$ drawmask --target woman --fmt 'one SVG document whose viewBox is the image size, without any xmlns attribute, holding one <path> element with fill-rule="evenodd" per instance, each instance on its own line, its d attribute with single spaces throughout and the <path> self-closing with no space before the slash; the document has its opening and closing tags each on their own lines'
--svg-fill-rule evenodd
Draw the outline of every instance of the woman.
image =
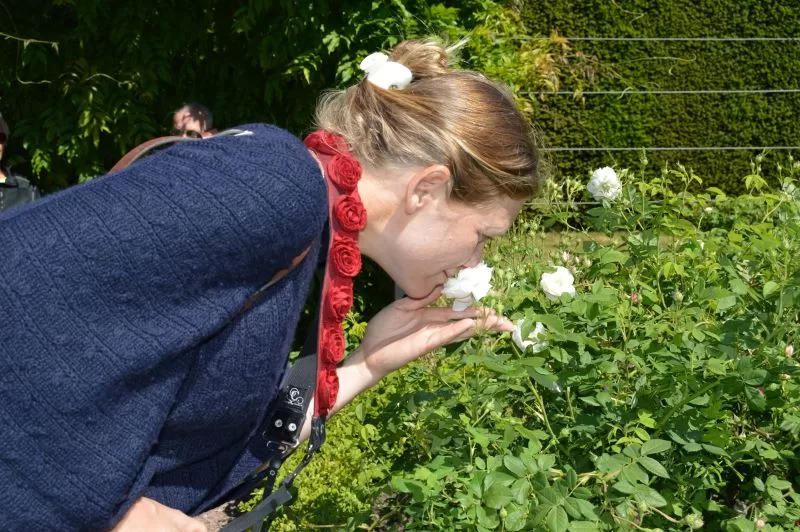
<svg viewBox="0 0 800 532">
<path fill-rule="evenodd" d="M 336 332 L 329 322 L 346 311 L 348 279 L 358 269 L 356 247 L 386 270 L 409 297 L 389 305 L 371 321 L 361 346 L 336 367 L 325 350 L 335 343 L 321 342 L 319 356 L 331 362 L 315 412 L 331 413 L 399 367 L 440 346 L 470 337 L 478 326 L 500 331 L 512 330 L 509 320 L 482 311 L 427 308 L 439 295 L 445 278 L 480 261 L 485 241 L 508 230 L 525 200 L 539 189 L 538 154 L 528 125 L 507 92 L 478 74 L 448 68 L 448 51 L 431 41 L 408 41 L 396 46 L 389 59 L 374 55 L 363 65 L 368 77 L 345 91 L 326 95 L 317 110 L 320 133 L 308 138 L 309 149 L 286 132 L 264 125 L 241 126 L 245 134 L 184 143 L 148 158 L 123 171 L 65 191 L 0 218 L 0 246 L 9 252 L 0 263 L 0 311 L 6 320 L 0 331 L 0 398 L 4 444 L 0 449 L 0 521 L 3 529 L 114 530 L 203 530 L 191 516 L 221 502 L 220 498 L 260 464 L 249 448 L 280 385 L 296 326 L 318 256 L 330 253 L 323 306 L 323 329 Z M 259 287 L 294 260 L 298 265 L 255 299 Z M 356 203 L 351 218 L 333 216 L 342 199 Z M 349 245 L 338 259 L 340 239 Z M 358 207 L 366 208 L 366 224 Z"/>
</svg>

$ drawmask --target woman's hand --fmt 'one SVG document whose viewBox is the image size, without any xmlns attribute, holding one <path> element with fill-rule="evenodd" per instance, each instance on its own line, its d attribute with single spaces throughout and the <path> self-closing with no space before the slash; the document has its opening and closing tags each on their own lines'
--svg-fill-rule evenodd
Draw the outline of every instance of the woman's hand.
<svg viewBox="0 0 800 532">
<path fill-rule="evenodd" d="M 461 312 L 454 311 L 449 308 L 439 307 L 428 308 L 427 306 L 439 297 L 442 290 L 438 289 L 424 299 L 418 300 L 407 298 L 396 301 L 385 308 L 370 321 L 359 349 L 363 354 L 365 366 L 376 382 L 389 373 L 405 365 L 409 362 L 439 347 L 469 338 L 479 329 L 486 329 L 498 331 L 512 331 L 514 327 L 512 322 L 488 309 L 479 309 L 471 308 Z"/>
<path fill-rule="evenodd" d="M 337 411 L 366 389 L 374 385 L 389 373 L 439 347 L 469 338 L 479 329 L 488 329 L 498 331 L 513 331 L 514 326 L 511 321 L 487 309 L 468 309 L 459 313 L 448 308 L 426 307 L 440 296 L 441 288 L 420 300 L 405 298 L 388 305 L 370 321 L 361 344 L 337 369 L 339 380 L 339 389 L 333 412 Z M 304 440 L 309 436 L 312 415 L 308 414 L 299 439 Z M 313 412 L 313 400 L 309 408 L 309 412 Z"/>
<path fill-rule="evenodd" d="M 207 527 L 199 520 L 192 518 L 181 512 L 163 505 L 151 499 L 142 497 L 137 500 L 111 532 L 207 532 Z"/>
</svg>

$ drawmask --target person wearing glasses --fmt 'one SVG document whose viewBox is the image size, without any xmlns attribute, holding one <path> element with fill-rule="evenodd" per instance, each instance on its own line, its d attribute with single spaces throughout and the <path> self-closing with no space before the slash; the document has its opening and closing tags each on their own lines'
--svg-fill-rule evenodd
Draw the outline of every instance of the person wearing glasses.
<svg viewBox="0 0 800 532">
<path fill-rule="evenodd" d="M 177 136 L 195 138 L 205 138 L 210 137 L 213 133 L 213 115 L 207 107 L 201 104 L 194 102 L 190 102 L 185 104 L 174 112 L 173 117 L 173 135 Z"/>
<path fill-rule="evenodd" d="M 30 183 L 30 181 L 18 175 L 12 173 L 5 162 L 5 155 L 10 135 L 10 130 L 8 125 L 0 114 L 0 211 L 5 211 L 15 207 L 19 207 L 36 199 L 40 196 L 37 188 Z"/>
</svg>

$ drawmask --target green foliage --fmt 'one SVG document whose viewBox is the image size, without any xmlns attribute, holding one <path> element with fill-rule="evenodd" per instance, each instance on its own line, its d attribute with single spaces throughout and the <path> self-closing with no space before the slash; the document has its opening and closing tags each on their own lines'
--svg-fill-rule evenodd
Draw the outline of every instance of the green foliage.
<svg viewBox="0 0 800 532">
<path fill-rule="evenodd" d="M 588 212 L 577 220 L 584 229 L 545 234 L 542 229 L 564 218 L 554 205 L 534 211 L 487 251 L 487 260 L 495 267 L 493 307 L 514 319 L 524 319 L 523 336 L 539 321 L 547 327 L 547 347 L 539 353 L 521 352 L 507 336 L 485 335 L 426 358 L 393 375 L 342 413 L 328 435 L 334 446 L 310 466 L 309 477 L 298 479 L 299 499 L 278 521 L 285 532 L 332 524 L 334 529 L 473 530 L 756 530 L 760 520 L 771 530 L 791 530 L 800 518 L 800 417 L 800 365 L 785 350 L 800 339 L 800 267 L 795 259 L 800 251 L 800 165 L 791 161 L 781 189 L 770 189 L 756 173 L 749 177 L 750 193 L 734 198 L 714 189 L 706 193 L 672 192 L 669 185 L 679 180 L 687 190 L 693 175 L 680 169 L 665 177 L 624 174 L 621 198 Z M 574 270 L 577 295 L 550 302 L 539 287 L 540 276 L 557 264 Z M 321 497 L 333 506 L 318 506 Z"/>
<path fill-rule="evenodd" d="M 353 0 L 344 3 L 247 0 L 228 2 L 205 0 L 189 3 L 167 3 L 151 0 L 128 4 L 91 1 L 27 2 L 8 14 L 12 32 L 0 34 L 0 90 L 2 111 L 12 128 L 11 161 L 21 173 L 31 175 L 44 191 L 54 191 L 103 173 L 134 145 L 169 131 L 172 111 L 190 99 L 209 105 L 220 128 L 255 121 L 271 122 L 301 134 L 310 130 L 316 101 L 323 90 L 352 84 L 361 74 L 357 64 L 371 52 L 388 49 L 404 38 L 437 36 L 452 42 L 471 34 L 474 38 L 464 49 L 465 66 L 486 70 L 490 75 L 510 81 L 515 87 L 537 90 L 556 87 L 562 77 L 580 85 L 583 75 L 581 61 L 571 61 L 565 43 L 541 38 L 527 43 L 511 38 L 526 31 L 517 12 L 489 0 L 429 2 L 418 0 L 380 2 Z"/>
<path fill-rule="evenodd" d="M 536 116 L 550 146 L 624 147 L 629 146 L 767 146 L 796 145 L 800 135 L 800 124 L 795 117 L 800 101 L 800 94 L 706 95 L 590 96 L 574 99 L 562 96 L 545 96 L 536 105 Z M 599 75 L 591 90 L 770 89 L 798 89 L 798 42 L 577 42 L 571 44 L 577 50 L 597 58 Z M 779 1 L 701 0 L 594 2 L 562 0 L 551 2 L 526 2 L 522 16 L 530 29 L 542 35 L 556 31 L 567 37 L 796 37 L 800 32 L 800 4 Z M 654 152 L 647 155 L 660 167 L 668 160 L 679 160 L 701 177 L 706 186 L 716 186 L 732 194 L 745 190 L 738 178 L 746 172 L 753 152 L 687 152 L 678 154 Z M 614 161 L 617 166 L 632 166 L 639 155 L 631 152 L 581 152 L 555 155 L 556 165 L 564 175 L 577 175 L 584 168 Z M 580 87 L 565 83 L 563 89 L 581 91 Z M 775 174 L 769 175 L 772 184 L 777 182 Z"/>
</svg>

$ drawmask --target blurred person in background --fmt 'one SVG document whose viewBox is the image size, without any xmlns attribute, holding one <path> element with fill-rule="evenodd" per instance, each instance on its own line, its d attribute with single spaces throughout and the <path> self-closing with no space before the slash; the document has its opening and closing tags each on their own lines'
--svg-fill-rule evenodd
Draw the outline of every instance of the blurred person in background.
<svg viewBox="0 0 800 532">
<path fill-rule="evenodd" d="M 173 135 L 184 137 L 201 138 L 206 138 L 213 134 L 213 115 L 207 107 L 201 104 L 194 102 L 190 102 L 185 104 L 174 112 L 173 117 Z"/>
<path fill-rule="evenodd" d="M 0 114 L 0 211 L 5 211 L 15 207 L 21 206 L 34 200 L 39 197 L 39 191 L 30 181 L 18 175 L 12 173 L 6 163 L 6 150 L 8 145 L 10 134 L 10 129 L 8 125 Z"/>
</svg>

